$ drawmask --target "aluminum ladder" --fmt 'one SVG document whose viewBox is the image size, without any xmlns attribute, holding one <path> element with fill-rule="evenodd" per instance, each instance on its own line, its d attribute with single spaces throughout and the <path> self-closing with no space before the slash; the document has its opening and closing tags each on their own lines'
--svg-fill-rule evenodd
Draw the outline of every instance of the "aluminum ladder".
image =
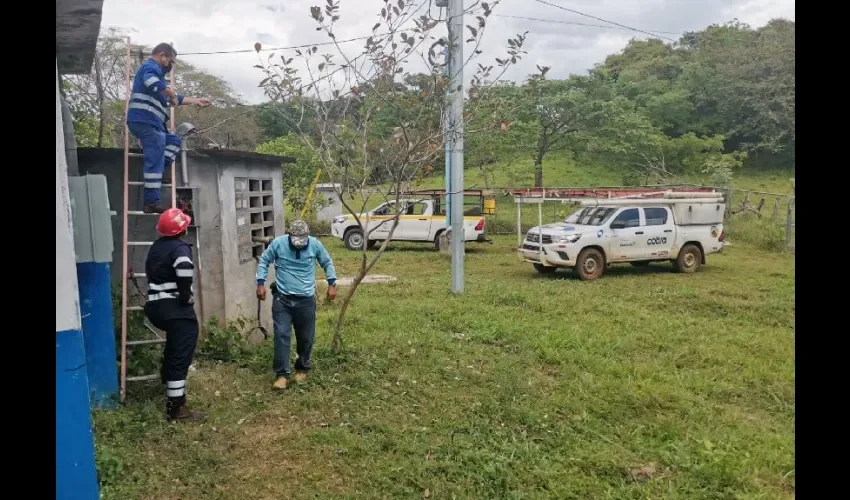
<svg viewBox="0 0 850 500">
<path fill-rule="evenodd" d="M 165 344 L 165 338 L 157 338 L 127 341 L 128 324 L 128 312 L 143 311 L 143 306 L 131 305 L 129 301 L 128 286 L 128 279 L 146 278 L 145 273 L 132 272 L 129 263 L 129 246 L 144 247 L 150 247 L 154 241 L 129 241 L 128 236 L 129 221 L 131 217 L 142 217 L 159 216 L 159 214 L 148 214 L 140 210 L 130 210 L 130 187 L 143 188 L 144 180 L 134 181 L 129 179 L 129 157 L 144 157 L 139 153 L 129 153 L 129 129 L 127 125 L 127 117 L 131 92 L 132 77 L 131 72 L 131 42 L 128 36 L 126 42 L 125 88 L 124 125 L 123 211 L 122 264 L 121 331 L 120 382 L 120 398 L 123 403 L 125 399 L 127 382 L 146 381 L 156 380 L 160 378 L 160 373 L 127 377 L 127 362 L 129 354 L 129 348 L 140 345 Z M 176 193 L 176 161 L 171 164 L 170 172 L 171 182 L 161 184 L 170 188 L 172 208 L 176 207 L 177 198 Z M 170 107 L 170 127 L 173 132 L 175 128 L 174 107 Z M 146 323 L 147 328 L 156 335 L 155 330 Z"/>
</svg>

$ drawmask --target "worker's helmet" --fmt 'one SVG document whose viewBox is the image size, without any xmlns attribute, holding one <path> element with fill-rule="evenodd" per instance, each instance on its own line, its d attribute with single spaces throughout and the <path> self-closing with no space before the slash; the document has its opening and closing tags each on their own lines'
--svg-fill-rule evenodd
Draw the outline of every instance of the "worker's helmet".
<svg viewBox="0 0 850 500">
<path fill-rule="evenodd" d="M 160 217 L 156 229 L 157 233 L 163 236 L 176 236 L 184 232 L 192 222 L 192 217 L 177 208 L 168 208 Z"/>
<path fill-rule="evenodd" d="M 299 220 L 295 220 L 290 225 L 289 232 L 290 242 L 293 247 L 297 249 L 305 248 L 309 242 L 309 228 L 306 222 Z"/>
</svg>

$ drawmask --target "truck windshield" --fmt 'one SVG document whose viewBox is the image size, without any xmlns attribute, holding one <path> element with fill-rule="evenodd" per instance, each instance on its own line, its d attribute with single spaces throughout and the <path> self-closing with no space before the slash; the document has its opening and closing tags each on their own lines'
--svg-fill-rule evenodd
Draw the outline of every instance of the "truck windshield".
<svg viewBox="0 0 850 500">
<path fill-rule="evenodd" d="M 585 207 L 570 215 L 564 222 L 572 224 L 596 226 L 604 224 L 616 210 L 616 208 L 610 207 Z"/>
</svg>

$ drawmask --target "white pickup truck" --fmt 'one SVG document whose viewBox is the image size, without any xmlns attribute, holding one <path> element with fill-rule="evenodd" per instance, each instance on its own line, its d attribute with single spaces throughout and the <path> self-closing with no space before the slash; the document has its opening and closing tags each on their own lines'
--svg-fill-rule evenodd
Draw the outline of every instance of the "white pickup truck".
<svg viewBox="0 0 850 500">
<path fill-rule="evenodd" d="M 361 222 L 369 225 L 367 248 L 371 248 L 375 243 L 385 240 L 392 227 L 394 218 L 398 215 L 399 222 L 390 241 L 421 242 L 431 243 L 439 250 L 439 237 L 446 229 L 446 216 L 435 212 L 435 199 L 402 199 L 397 205 L 395 200 L 382 204 L 368 212 L 368 224 L 367 213 L 359 214 Z M 334 218 L 331 227 L 332 235 L 342 240 L 349 250 L 361 250 L 364 242 L 364 232 L 353 215 L 342 215 Z M 464 216 L 464 242 L 487 242 L 484 216 Z"/>
<path fill-rule="evenodd" d="M 573 268 L 581 280 L 593 280 L 601 277 L 609 264 L 628 262 L 636 266 L 647 265 L 652 262 L 670 261 L 677 272 L 693 273 L 704 263 L 706 254 L 722 252 L 724 242 L 723 218 L 725 211 L 725 203 L 720 196 L 714 198 L 672 199 L 625 199 L 584 202 L 585 206 L 562 222 L 531 228 L 518 249 L 519 257 L 541 273 L 553 273 L 559 268 Z"/>
</svg>

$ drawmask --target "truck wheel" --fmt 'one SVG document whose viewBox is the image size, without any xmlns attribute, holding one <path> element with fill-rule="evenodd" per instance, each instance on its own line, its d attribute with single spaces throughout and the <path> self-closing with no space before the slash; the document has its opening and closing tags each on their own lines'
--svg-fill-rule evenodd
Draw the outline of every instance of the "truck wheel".
<svg viewBox="0 0 850 500">
<path fill-rule="evenodd" d="M 593 248 L 587 248 L 580 253 L 576 261 L 576 265 L 574 269 L 576 273 L 581 280 L 595 280 L 603 275 L 605 267 L 605 259 L 601 252 Z"/>
<path fill-rule="evenodd" d="M 344 244 L 347 249 L 352 250 L 361 250 L 363 243 L 363 232 L 359 229 L 353 229 L 348 231 L 345 235 L 344 240 Z"/>
<path fill-rule="evenodd" d="M 544 274 L 549 274 L 554 273 L 558 270 L 557 269 L 556 267 L 545 266 L 541 264 L 535 263 L 534 262 L 533 266 L 535 270 L 539 273 Z"/>
<path fill-rule="evenodd" d="M 685 244 L 679 253 L 678 257 L 673 262 L 674 271 L 681 273 L 693 273 L 699 268 L 702 258 L 701 250 L 696 245 L 690 244 Z"/>
</svg>

